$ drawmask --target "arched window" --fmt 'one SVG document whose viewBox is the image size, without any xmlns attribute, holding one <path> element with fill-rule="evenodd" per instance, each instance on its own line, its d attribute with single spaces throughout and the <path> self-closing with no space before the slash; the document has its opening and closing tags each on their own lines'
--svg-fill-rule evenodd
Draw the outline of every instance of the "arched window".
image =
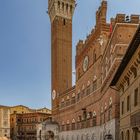
<svg viewBox="0 0 140 140">
<path fill-rule="evenodd" d="M 64 12 L 64 1 L 62 4 L 62 9 Z"/>
<path fill-rule="evenodd" d="M 66 4 L 66 10 L 68 13 L 68 4 Z"/>
<path fill-rule="evenodd" d="M 96 53 L 94 49 L 93 54 L 93 63 L 95 63 L 96 59 Z"/>
<path fill-rule="evenodd" d="M 126 140 L 130 140 L 130 133 L 128 129 L 126 135 Z"/>
<path fill-rule="evenodd" d="M 58 1 L 58 9 L 60 9 L 60 1 Z"/>
<path fill-rule="evenodd" d="M 124 140 L 124 134 L 122 130 L 121 135 L 121 140 Z"/>
</svg>

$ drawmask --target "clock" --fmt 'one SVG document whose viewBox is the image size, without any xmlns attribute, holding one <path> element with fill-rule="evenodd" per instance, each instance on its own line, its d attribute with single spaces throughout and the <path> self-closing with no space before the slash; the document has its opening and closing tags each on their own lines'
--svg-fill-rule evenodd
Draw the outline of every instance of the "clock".
<svg viewBox="0 0 140 140">
<path fill-rule="evenodd" d="M 83 63 L 83 71 L 85 72 L 87 70 L 89 63 L 89 57 L 87 56 L 85 56 Z"/>
<path fill-rule="evenodd" d="M 54 89 L 52 92 L 52 99 L 54 100 L 56 97 L 56 91 Z"/>
</svg>

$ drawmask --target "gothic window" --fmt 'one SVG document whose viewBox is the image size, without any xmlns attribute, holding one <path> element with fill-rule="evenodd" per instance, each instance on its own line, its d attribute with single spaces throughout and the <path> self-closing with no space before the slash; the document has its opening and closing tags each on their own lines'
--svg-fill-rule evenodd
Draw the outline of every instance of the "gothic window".
<svg viewBox="0 0 140 140">
<path fill-rule="evenodd" d="M 138 104 L 138 88 L 136 88 L 134 92 L 134 106 L 137 106 Z"/>
<path fill-rule="evenodd" d="M 66 23 L 66 19 L 63 19 L 63 24 L 65 27 Z"/>
<path fill-rule="evenodd" d="M 78 79 L 79 79 L 81 75 L 80 68 L 78 70 Z"/>
<path fill-rule="evenodd" d="M 64 12 L 64 1 L 62 4 L 62 9 Z"/>
<path fill-rule="evenodd" d="M 126 134 L 127 140 L 130 140 L 130 133 L 128 129 Z"/>
<path fill-rule="evenodd" d="M 58 1 L 58 9 L 60 9 L 60 1 Z"/>
<path fill-rule="evenodd" d="M 97 122 L 97 118 L 95 110 L 93 113 L 92 124 L 94 126 L 98 125 L 96 124 Z"/>
<path fill-rule="evenodd" d="M 96 61 L 96 53 L 94 49 L 93 54 L 93 63 L 97 62 Z"/>
<path fill-rule="evenodd" d="M 72 130 L 75 130 L 75 123 L 72 123 Z"/>
<path fill-rule="evenodd" d="M 130 96 L 127 96 L 127 111 L 131 110 L 130 109 Z"/>
<path fill-rule="evenodd" d="M 68 4 L 66 4 L 66 10 L 68 13 Z"/>
<path fill-rule="evenodd" d="M 125 133 L 121 132 L 121 140 L 124 140 L 124 134 Z"/>
<path fill-rule="evenodd" d="M 74 104 L 76 102 L 75 97 L 72 97 L 71 104 Z"/>
<path fill-rule="evenodd" d="M 108 120 L 110 121 L 112 118 L 112 111 L 111 107 L 108 111 Z"/>
<path fill-rule="evenodd" d="M 65 129 L 65 125 L 62 125 L 61 128 L 62 131 L 66 130 Z"/>
<path fill-rule="evenodd" d="M 94 92 L 97 88 L 97 80 L 93 82 L 92 92 L 93 91 Z"/>
<path fill-rule="evenodd" d="M 95 116 L 93 116 L 93 126 L 96 126 L 97 124 L 97 117 Z"/>
<path fill-rule="evenodd" d="M 85 89 L 82 89 L 81 95 L 82 99 L 85 95 Z"/>
<path fill-rule="evenodd" d="M 79 101 L 80 97 L 80 93 L 78 93 L 77 96 L 77 101 Z"/>
<path fill-rule="evenodd" d="M 103 121 L 105 124 L 106 120 L 106 116 L 104 111 L 103 117 Z"/>
<path fill-rule="evenodd" d="M 121 113 L 123 116 L 124 112 L 124 101 L 122 101 L 121 104 Z"/>
<path fill-rule="evenodd" d="M 70 124 L 67 124 L 66 126 L 66 130 L 69 131 L 70 129 Z"/>
<path fill-rule="evenodd" d="M 86 120 L 87 116 L 87 112 L 86 109 L 83 109 L 83 120 Z"/>
<path fill-rule="evenodd" d="M 87 88 L 86 93 L 88 96 L 90 93 L 90 84 Z"/>
</svg>

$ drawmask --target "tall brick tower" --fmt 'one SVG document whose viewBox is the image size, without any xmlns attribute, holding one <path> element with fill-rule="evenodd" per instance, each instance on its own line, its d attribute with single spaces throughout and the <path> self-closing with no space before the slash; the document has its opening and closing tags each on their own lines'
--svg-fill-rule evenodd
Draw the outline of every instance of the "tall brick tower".
<svg viewBox="0 0 140 140">
<path fill-rule="evenodd" d="M 51 25 L 51 64 L 52 64 L 51 68 L 52 78 L 51 77 L 52 83 L 51 82 L 52 88 L 52 106 L 53 114 L 57 116 L 59 104 L 59 95 L 66 90 L 72 86 L 72 19 L 75 7 L 75 0 L 48 0 L 48 13 L 50 17 Z"/>
</svg>

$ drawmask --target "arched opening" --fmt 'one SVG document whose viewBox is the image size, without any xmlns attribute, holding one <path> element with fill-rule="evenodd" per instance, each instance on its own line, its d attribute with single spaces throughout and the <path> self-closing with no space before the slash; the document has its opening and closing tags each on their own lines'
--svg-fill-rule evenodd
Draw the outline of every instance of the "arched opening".
<svg viewBox="0 0 140 140">
<path fill-rule="evenodd" d="M 121 135 L 121 140 L 124 140 L 124 134 L 122 130 Z"/>
<path fill-rule="evenodd" d="M 130 134 L 129 130 L 127 130 L 126 135 L 126 140 L 130 140 Z"/>
<path fill-rule="evenodd" d="M 54 140 L 54 132 L 50 131 L 48 131 L 45 136 L 45 139 L 48 140 Z"/>
</svg>

